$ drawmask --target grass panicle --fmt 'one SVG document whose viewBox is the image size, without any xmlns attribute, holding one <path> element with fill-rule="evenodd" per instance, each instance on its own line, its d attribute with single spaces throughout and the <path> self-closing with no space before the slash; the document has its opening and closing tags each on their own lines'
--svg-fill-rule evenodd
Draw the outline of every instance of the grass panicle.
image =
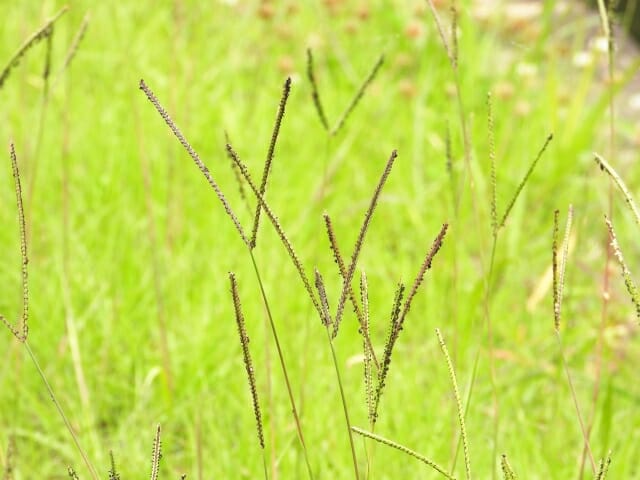
<svg viewBox="0 0 640 480">
<path fill-rule="evenodd" d="M 614 254 L 620 265 L 623 279 L 628 292 L 635 307 L 636 311 L 636 318 L 640 321 L 640 296 L 636 285 L 633 279 L 630 271 L 625 261 L 615 233 L 613 225 L 610 219 L 605 216 L 605 221 L 609 232 L 610 244 L 613 250 Z"/>
<path fill-rule="evenodd" d="M 451 34 L 452 57 L 452 65 L 454 69 L 458 68 L 458 28 L 458 10 L 456 5 L 455 0 L 453 0 L 450 6 L 451 18 L 451 29 L 450 36 Z"/>
<path fill-rule="evenodd" d="M 384 55 L 381 55 L 378 59 L 369 73 L 359 88 L 344 112 L 330 133 L 333 136 L 337 135 L 344 126 L 346 121 L 358 104 L 369 86 L 373 82 L 384 62 Z"/>
<path fill-rule="evenodd" d="M 253 213 L 250 204 L 249 200 L 247 196 L 242 175 L 238 167 L 231 156 L 229 154 L 227 149 L 225 147 L 225 152 L 230 161 L 231 167 L 238 186 L 238 190 L 241 200 L 245 204 L 247 211 L 251 214 Z M 224 132 L 225 138 L 225 145 L 231 144 L 231 141 L 227 131 Z"/>
<path fill-rule="evenodd" d="M 110 461 L 109 480 L 120 480 L 120 474 L 118 473 L 113 453 L 113 451 L 109 452 Z"/>
<path fill-rule="evenodd" d="M 354 426 L 351 427 L 354 432 L 364 437 L 369 438 L 377 442 L 398 450 L 424 463 L 432 468 L 448 479 L 455 480 L 455 478 L 448 473 L 441 467 L 426 457 L 398 443 L 376 434 Z"/>
<path fill-rule="evenodd" d="M 370 338 L 369 313 L 369 299 L 367 278 L 365 272 L 362 270 L 360 280 L 360 287 L 361 301 L 363 313 L 362 329 L 363 343 L 363 354 L 365 393 L 366 399 L 367 411 L 370 427 L 373 427 L 375 423 L 374 396 L 372 358 L 372 351 L 366 339 Z"/>
<path fill-rule="evenodd" d="M 247 375 L 256 423 L 256 428 L 260 447 L 263 451 L 265 447 L 262 419 L 253 365 L 249 348 L 249 338 L 247 333 L 239 295 L 237 285 L 236 276 L 231 272 L 229 272 L 230 285 L 239 337 L 243 353 L 243 359 L 245 368 Z"/>
<path fill-rule="evenodd" d="M 356 269 L 357 263 L 364 241 L 367 231 L 370 225 L 373 214 L 379 200 L 380 195 L 393 166 L 394 162 L 397 157 L 397 151 L 393 150 L 388 160 L 378 183 L 372 196 L 356 241 L 352 255 L 349 267 L 343 279 L 343 287 L 340 296 L 336 312 L 332 338 L 336 337 L 338 332 L 343 313 L 347 295 Z"/>
<path fill-rule="evenodd" d="M 496 166 L 495 139 L 495 134 L 491 92 L 487 94 L 488 130 L 489 151 L 490 169 L 490 180 L 491 198 L 490 202 L 491 214 L 491 225 L 494 238 L 498 235 L 497 201 L 497 189 Z"/>
<path fill-rule="evenodd" d="M 517 477 L 509 463 L 505 454 L 504 453 L 501 457 L 501 466 L 504 478 L 504 480 L 517 480 Z"/>
<path fill-rule="evenodd" d="M 269 206 L 252 179 L 246 166 L 241 160 L 230 144 L 227 144 L 226 148 L 229 155 L 237 166 L 245 180 L 248 184 L 270 220 L 273 226 L 285 247 L 292 261 L 317 312 L 322 318 L 322 309 L 311 286 L 311 284 L 306 274 L 303 266 L 292 245 L 284 231 L 282 225 Z"/>
<path fill-rule="evenodd" d="M 322 311 L 322 322 L 325 327 L 329 327 L 332 323 L 326 291 L 324 281 L 319 271 L 316 268 L 315 273 L 315 284 L 318 294 Z"/>
<path fill-rule="evenodd" d="M 161 427 L 159 423 L 157 426 L 156 433 L 154 439 L 152 453 L 151 467 L 150 480 L 158 480 L 160 462 L 162 457 L 161 444 Z"/>
<path fill-rule="evenodd" d="M 471 466 L 469 454 L 469 448 L 464 417 L 465 416 L 458 387 L 454 368 L 445 342 L 440 330 L 436 327 L 436 333 L 439 343 L 447 364 L 447 368 L 449 373 L 455 398 L 457 411 L 461 432 L 462 443 L 465 462 L 465 470 L 467 480 L 471 480 Z"/>
<path fill-rule="evenodd" d="M 8 442 L 4 460 L 4 465 L 2 479 L 5 480 L 13 480 L 13 460 L 15 449 L 15 444 L 14 435 L 9 435 Z"/>
<path fill-rule="evenodd" d="M 564 235 L 562 245 L 562 256 L 560 262 L 558 275 L 557 288 L 558 288 L 557 295 L 558 318 L 557 321 L 558 329 L 561 321 L 561 313 L 565 281 L 566 268 L 568 259 L 570 238 L 573 220 L 573 206 L 569 205 Z"/>
<path fill-rule="evenodd" d="M 598 470 L 596 476 L 595 475 L 595 480 L 605 480 L 611 463 L 611 452 L 609 452 L 606 458 L 607 459 L 601 459 L 599 462 Z"/>
<path fill-rule="evenodd" d="M 142 79 L 138 87 L 144 92 L 148 99 L 152 104 L 192 159 L 215 192 L 225 211 L 233 222 L 242 240 L 246 245 L 250 244 L 237 217 L 231 208 L 223 193 L 211 174 L 209 170 L 188 142 L 173 120 L 172 120 L 155 95 Z"/>
<path fill-rule="evenodd" d="M 436 25 L 440 39 L 447 54 L 450 64 L 454 71 L 457 71 L 457 64 L 458 66 L 457 57 L 457 50 L 454 58 L 453 50 L 450 46 L 442 23 L 439 16 L 436 8 L 432 0 L 427 0 L 427 3 L 430 9 Z"/>
<path fill-rule="evenodd" d="M 603 157 L 596 153 L 594 153 L 596 163 L 597 163 L 601 170 L 606 172 L 611 178 L 623 194 L 624 198 L 634 217 L 636 224 L 640 225 L 640 212 L 628 188 L 622 179 L 614 169 Z"/>
<path fill-rule="evenodd" d="M 404 322 L 410 310 L 412 302 L 417 293 L 427 271 L 431 269 L 433 260 L 435 256 L 441 248 L 448 229 L 448 223 L 444 223 L 441 228 L 425 258 L 411 288 L 406 300 L 397 326 L 398 330 L 402 329 Z"/>
<path fill-rule="evenodd" d="M 259 190 L 261 196 L 265 197 L 267 182 L 274 156 L 276 144 L 284 115 L 287 101 L 291 90 L 291 79 L 289 76 L 284 83 L 282 95 L 279 105 L 268 151 L 264 166 L 262 177 Z M 262 208 L 259 201 L 256 206 L 256 210 L 254 220 L 250 241 L 250 246 L 252 249 L 256 247 L 257 236 Z"/>
<path fill-rule="evenodd" d="M 57 73 L 54 81 L 53 86 L 57 85 L 62 75 L 69 67 L 77 53 L 80 45 L 85 36 L 90 20 L 90 14 L 86 13 L 83 18 L 77 32 L 74 36 L 65 56 L 61 67 Z"/>
<path fill-rule="evenodd" d="M 72 467 L 68 467 L 68 475 L 71 479 L 75 480 L 79 480 L 79 478 L 77 474 L 73 468 Z"/>
<path fill-rule="evenodd" d="M 526 183 L 531 176 L 537 164 L 549 145 L 553 138 L 553 134 L 549 134 L 547 138 L 542 147 L 533 161 L 530 166 L 522 180 L 518 186 L 510 202 L 507 207 L 501 220 L 499 223 L 500 228 L 504 227 L 508 217 L 516 201 L 523 189 Z"/>
<path fill-rule="evenodd" d="M 307 48 L 307 76 L 311 85 L 312 91 L 312 98 L 316 111 L 321 122 L 326 131 L 328 132 L 330 127 L 320 99 L 318 86 L 314 71 L 314 63 L 312 51 L 310 48 Z"/>
<path fill-rule="evenodd" d="M 347 272 L 335 234 L 330 216 L 325 212 L 323 216 L 328 237 L 335 262 L 338 267 L 340 278 L 344 280 L 347 274 Z M 379 367 L 379 363 L 371 342 L 368 332 L 363 329 L 364 319 L 364 314 L 361 310 L 354 291 L 352 285 L 348 285 L 348 296 L 360 325 L 360 331 L 365 342 L 366 342 L 373 361 L 377 369 Z"/>
<path fill-rule="evenodd" d="M 19 226 L 19 231 L 21 258 L 21 269 L 22 291 L 23 296 L 22 301 L 22 312 L 18 326 L 11 325 L 13 324 L 0 313 L 0 319 L 18 340 L 23 343 L 27 341 L 28 331 L 29 305 L 28 272 L 28 262 L 26 232 L 26 226 L 19 169 L 14 144 L 10 143 L 10 155 L 13 175 Z"/>
<path fill-rule="evenodd" d="M 391 359 L 395 344 L 399 334 L 400 329 L 398 327 L 402 302 L 404 294 L 405 286 L 402 282 L 399 282 L 395 291 L 388 331 L 383 354 L 382 362 L 377 374 L 377 381 L 374 395 L 373 408 L 373 412 L 370 419 L 371 424 L 375 426 L 378 416 L 378 411 L 380 400 L 386 384 L 386 380 L 391 363 Z"/>
<path fill-rule="evenodd" d="M 53 27 L 55 23 L 61 16 L 67 12 L 69 6 L 65 6 L 56 13 L 48 20 L 25 41 L 14 54 L 4 68 L 0 72 L 0 90 L 10 75 L 12 70 L 17 66 L 28 51 L 42 41 L 50 42 L 53 32 Z M 50 58 L 45 63 L 45 79 L 48 75 L 48 70 L 50 63 Z M 50 43 L 46 55 L 50 57 Z"/>
<path fill-rule="evenodd" d="M 559 293 L 558 268 L 559 268 L 558 261 L 558 249 L 559 221 L 559 211 L 557 208 L 554 212 L 554 220 L 552 238 L 552 282 L 554 325 L 556 332 L 560 330 L 560 301 L 558 293 Z"/>
</svg>

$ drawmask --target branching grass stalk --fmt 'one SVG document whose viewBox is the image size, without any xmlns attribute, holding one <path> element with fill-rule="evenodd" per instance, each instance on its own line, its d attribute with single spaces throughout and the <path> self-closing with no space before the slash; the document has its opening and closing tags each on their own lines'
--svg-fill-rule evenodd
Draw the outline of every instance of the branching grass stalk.
<svg viewBox="0 0 640 480">
<path fill-rule="evenodd" d="M 37 30 L 21 45 L 8 62 L 6 66 L 0 71 L 0 89 L 1 89 L 14 68 L 18 65 L 26 53 L 33 47 L 42 41 L 48 39 L 52 34 L 52 29 L 54 24 L 62 15 L 66 13 L 69 7 L 68 6 L 64 6 L 48 20 Z"/>
<path fill-rule="evenodd" d="M 436 333 L 442 351 L 446 361 L 451 381 L 457 409 L 460 426 L 465 462 L 465 471 L 467 480 L 471 480 L 471 466 L 469 453 L 469 449 L 466 431 L 463 407 L 462 405 L 454 369 L 443 337 L 439 329 L 436 327 Z"/>
<path fill-rule="evenodd" d="M 449 480 L 455 480 L 455 478 L 448 473 L 441 467 L 426 457 L 398 443 L 376 434 L 354 426 L 351 428 L 355 433 L 400 451 L 424 463 L 432 468 Z"/>
<path fill-rule="evenodd" d="M 337 308 L 332 335 L 332 338 L 336 338 L 342 317 L 347 296 L 356 269 L 357 263 L 364 241 L 367 232 L 370 225 L 373 214 L 378 202 L 380 195 L 393 166 L 394 162 L 397 157 L 397 151 L 393 150 L 386 164 L 383 172 L 372 196 L 357 238 L 351 258 L 351 262 L 343 279 L 343 285 Z"/>
<path fill-rule="evenodd" d="M 365 328 L 365 313 L 360 309 L 352 284 L 348 285 L 348 295 L 354 311 L 360 325 L 360 331 L 367 346 L 368 351 L 377 369 L 379 369 L 379 363 L 369 335 L 368 328 Z M 336 238 L 330 216 L 325 212 L 323 216 L 328 237 L 335 262 L 338 267 L 340 278 L 345 279 L 347 275 L 343 257 Z"/>
<path fill-rule="evenodd" d="M 209 170 L 161 105 L 156 97 L 142 79 L 139 86 L 188 153 L 215 192 L 249 252 L 254 270 L 256 275 L 274 339 L 285 381 L 299 440 L 301 444 L 310 480 L 314 478 L 309 459 L 305 441 L 288 374 L 286 365 L 273 318 L 264 287 L 251 245 L 238 219 Z M 227 144 L 227 151 L 230 157 L 238 167 L 279 234 L 298 271 L 317 310 L 321 311 L 317 301 L 296 254 L 284 233 L 279 223 L 251 178 L 246 167 L 240 160 L 229 144 Z"/>
<path fill-rule="evenodd" d="M 10 143 L 10 153 L 14 182 L 14 186 L 19 223 L 21 259 L 22 269 L 22 289 L 23 293 L 21 321 L 18 327 L 14 327 L 4 316 L 0 315 L 0 319 L 27 351 L 32 361 L 65 425 L 72 437 L 76 447 L 94 480 L 99 479 L 96 471 L 84 450 L 81 446 L 78 438 L 52 389 L 27 340 L 29 328 L 28 323 L 29 314 L 28 261 L 26 226 L 19 169 L 14 144 Z"/>
</svg>

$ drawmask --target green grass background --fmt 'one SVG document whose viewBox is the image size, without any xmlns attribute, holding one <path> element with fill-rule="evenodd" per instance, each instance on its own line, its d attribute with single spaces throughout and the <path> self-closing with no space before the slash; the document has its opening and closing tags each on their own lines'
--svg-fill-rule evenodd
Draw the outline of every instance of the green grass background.
<svg viewBox="0 0 640 480">
<path fill-rule="evenodd" d="M 381 354 L 395 285 L 400 278 L 410 283 L 442 222 L 451 221 L 449 234 L 415 302 L 394 356 L 376 432 L 409 446 L 445 466 L 451 465 L 459 430 L 449 376 L 433 330 L 439 326 L 447 340 L 464 397 L 479 348 L 480 360 L 467 423 L 474 477 L 492 479 L 494 459 L 504 452 L 521 478 L 577 478 L 583 440 L 554 335 L 551 290 L 532 306 L 526 303 L 550 267 L 553 210 L 575 205 L 574 247 L 567 266 L 562 337 L 583 415 L 594 420 L 590 443 L 597 459 L 612 451 L 610 478 L 636 478 L 640 439 L 637 320 L 615 263 L 610 263 L 611 301 L 602 321 L 602 284 L 607 240 L 603 214 L 609 210 L 609 180 L 593 164 L 592 150 L 608 155 L 607 87 L 598 70 L 607 64 L 602 55 L 591 68 L 572 70 L 569 58 L 587 41 L 583 19 L 557 30 L 546 13 L 534 38 L 505 32 L 500 9 L 487 24 L 475 20 L 467 3 L 460 5 L 459 74 L 472 148 L 473 187 L 465 175 L 463 144 L 451 70 L 426 4 L 418 2 L 281 2 L 267 20 L 260 15 L 260 2 L 73 2 L 54 28 L 53 78 L 86 11 L 91 15 L 86 37 L 43 108 L 43 44 L 31 51 L 0 91 L 0 144 L 14 140 L 22 172 L 28 222 L 30 267 L 30 344 L 95 466 L 106 479 L 111 449 L 124 479 L 147 474 L 155 424 L 163 427 L 162 478 L 256 478 L 262 469 L 226 273 L 233 270 L 238 278 L 264 412 L 268 454 L 282 479 L 306 476 L 282 377 L 248 254 L 210 188 L 137 87 L 144 77 L 213 173 L 246 228 L 252 225 L 224 150 L 224 131 L 256 177 L 261 173 L 284 78 L 291 73 L 293 85 L 276 152 L 267 196 L 310 274 L 315 265 L 323 272 L 333 306 L 341 286 L 324 231 L 321 212 L 331 214 L 344 255 L 349 255 L 370 196 L 392 148 L 400 154 L 382 197 L 359 263 L 370 281 L 373 342 Z M 263 217 L 256 255 L 284 348 L 316 478 L 345 478 L 351 475 L 350 456 L 335 374 L 323 329 L 277 236 Z M 10 436 L 15 439 L 14 478 L 63 478 L 69 464 L 89 478 L 62 422 L 21 345 L 7 332 L 0 337 L 0 446 L 2 463 Z M 490 200 L 486 93 L 504 84 L 513 86 L 513 95 L 494 95 L 498 204 L 500 214 L 550 131 L 556 135 L 499 235 L 489 307 L 493 329 L 498 411 L 494 408 L 488 335 L 483 306 L 491 245 Z M 17 319 L 21 300 L 16 213 L 7 147 L 0 174 L 0 313 Z M 359 334 L 350 309 L 335 343 L 353 424 L 367 427 Z M 0 64 L 63 2 L 1 3 Z M 321 97 L 331 124 L 335 122 L 381 52 L 386 63 L 341 133 L 328 139 L 314 111 L 305 70 L 307 46 L 313 47 Z M 378 444 L 373 455 L 373 478 L 438 478 L 421 463 Z M 633 274 L 638 260 L 637 229 L 616 190 L 611 207 L 619 239 Z M 639 181 L 635 154 L 610 159 L 635 193 Z M 455 193 L 446 166 L 446 128 L 450 128 Z M 170 349 L 170 376 L 164 366 L 161 345 L 162 318 Z M 615 142 L 625 146 L 631 123 L 619 118 Z M 519 74 L 521 64 L 536 66 L 532 77 Z M 597 404 L 591 402 L 594 383 L 601 384 Z M 357 438 L 358 457 L 364 465 L 363 441 Z M 455 476 L 465 475 L 460 455 Z"/>
</svg>

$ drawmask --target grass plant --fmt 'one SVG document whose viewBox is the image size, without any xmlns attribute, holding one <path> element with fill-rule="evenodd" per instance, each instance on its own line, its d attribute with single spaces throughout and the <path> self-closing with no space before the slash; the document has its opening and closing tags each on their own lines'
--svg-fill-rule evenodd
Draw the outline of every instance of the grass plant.
<svg viewBox="0 0 640 480">
<path fill-rule="evenodd" d="M 10 152 L 13 174 L 0 174 L 0 313 L 10 333 L 0 339 L 0 472 L 7 478 L 132 478 L 144 469 L 153 478 L 292 478 L 629 478 L 637 478 L 637 327 L 640 308 L 633 276 L 639 254 L 634 245 L 640 218 L 634 199 L 640 179 L 633 167 L 635 119 L 626 117 L 625 87 L 637 76 L 639 61 L 623 62 L 614 46 L 611 12 L 600 1 L 600 12 L 569 19 L 549 1 L 534 20 L 514 20 L 505 4 L 486 12 L 475 2 L 294 2 L 138 3 L 96 4 L 82 0 L 68 7 L 57 1 L 0 5 L 5 24 L 0 34 L 0 138 L 13 139 L 20 155 Z M 591 23 L 602 26 L 607 51 L 592 48 Z M 589 161 L 592 151 L 610 181 L 604 183 Z M 148 433 L 161 423 L 155 437 L 150 474 Z M 159 130 L 157 114 L 168 124 L 170 136 Z M 549 234 L 554 210 L 552 258 L 549 262 Z M 592 56 L 589 66 L 576 65 L 585 52 Z M 562 233 L 559 214 L 571 205 Z M 198 170 L 183 165 L 185 151 Z M 138 85 L 154 108 L 135 93 Z M 262 215 L 273 228 L 259 228 Z"/>
</svg>

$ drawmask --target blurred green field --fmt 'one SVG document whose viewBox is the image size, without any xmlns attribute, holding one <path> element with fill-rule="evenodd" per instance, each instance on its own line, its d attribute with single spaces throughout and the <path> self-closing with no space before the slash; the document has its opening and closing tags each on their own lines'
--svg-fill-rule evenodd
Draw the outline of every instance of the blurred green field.
<svg viewBox="0 0 640 480">
<path fill-rule="evenodd" d="M 211 171 L 247 230 L 251 227 L 255 197 L 246 209 L 225 149 L 225 133 L 256 179 L 261 173 L 284 80 L 290 75 L 293 83 L 266 195 L 310 276 L 316 266 L 323 274 L 333 309 L 342 286 L 325 234 L 322 212 L 330 213 L 345 257 L 349 257 L 373 189 L 393 148 L 399 155 L 378 206 L 358 265 L 368 276 L 373 344 L 381 356 L 396 284 L 401 279 L 410 284 L 443 222 L 450 222 L 448 236 L 416 298 L 394 354 L 376 431 L 450 468 L 460 431 L 449 375 L 434 330 L 440 328 L 451 352 L 463 399 L 469 390 L 477 353 L 479 361 L 466 421 L 473 478 L 502 478 L 498 462 L 503 452 L 521 479 L 593 478 L 588 460 L 580 478 L 584 442 L 553 328 L 551 245 L 554 209 L 560 209 L 563 226 L 570 203 L 575 211 L 560 333 L 595 461 L 613 452 L 608 479 L 639 478 L 640 416 L 638 321 L 614 258 L 607 263 L 608 234 L 602 216 L 611 211 L 621 247 L 632 273 L 638 273 L 637 229 L 621 195 L 593 162 L 594 150 L 608 158 L 634 193 L 639 188 L 637 119 L 616 117 L 613 158 L 610 147 L 606 55 L 588 47 L 597 15 L 558 21 L 551 1 L 544 2 L 541 15 L 524 26 L 510 22 L 499 7 L 480 20 L 476 4 L 459 4 L 459 78 L 470 142 L 470 168 L 467 172 L 454 77 L 427 3 L 384 0 L 303 2 L 179 1 L 69 2 L 70 10 L 55 23 L 49 101 L 43 102 L 44 43 L 30 51 L 0 89 L 0 242 L 0 312 L 14 321 L 21 309 L 20 254 L 8 144 L 14 141 L 21 169 L 29 239 L 30 345 L 96 469 L 108 479 L 110 449 L 123 479 L 148 474 L 154 429 L 161 423 L 164 455 L 159 478 L 258 478 L 264 474 L 226 273 L 233 270 L 239 283 L 263 409 L 270 478 L 304 478 L 307 474 L 250 257 L 210 187 L 139 88 L 140 78 L 150 86 Z M 316 479 L 354 477 L 338 386 L 324 329 L 277 235 L 263 216 L 255 254 L 282 343 Z M 12 478 L 64 478 L 71 464 L 82 478 L 91 478 L 23 346 L 6 331 L 0 337 L 0 465 L 6 468 L 8 445 L 13 438 Z M 352 423 L 367 429 L 361 342 L 355 317 L 349 307 L 335 344 Z M 1 2 L 0 67 L 65 2 Z M 555 134 L 498 237 L 490 289 L 487 285 L 492 243 L 489 144 L 486 97 L 493 93 L 499 215 L 506 206 L 549 133 Z M 333 125 L 381 54 L 386 62 L 342 130 L 328 137 L 314 109 L 306 68 L 306 48 L 312 47 L 321 100 Z M 368 444 L 372 478 L 440 478 L 423 464 L 383 445 Z M 59 75 L 69 45 L 87 12 L 91 15 L 86 34 L 70 66 Z M 638 75 L 638 63 L 617 68 L 619 85 Z M 586 49 L 593 63 L 579 68 L 571 60 Z M 361 472 L 366 471 L 364 442 L 355 438 Z M 464 461 L 459 453 L 454 476 L 464 479 Z M 439 13 L 447 29 L 451 18 L 445 4 Z M 447 165 L 447 131 L 451 147 L 451 169 Z M 487 316 L 492 324 L 493 345 L 490 349 Z M 603 281 L 610 285 L 603 307 Z"/>
</svg>

